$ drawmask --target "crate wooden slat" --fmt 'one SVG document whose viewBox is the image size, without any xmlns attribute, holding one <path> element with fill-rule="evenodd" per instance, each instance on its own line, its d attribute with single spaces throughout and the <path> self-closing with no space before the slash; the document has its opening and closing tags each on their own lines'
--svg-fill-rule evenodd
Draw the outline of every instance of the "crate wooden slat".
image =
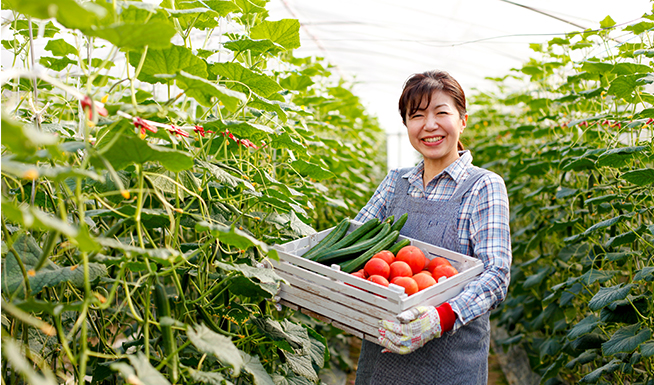
<svg viewBox="0 0 654 385">
<path fill-rule="evenodd" d="M 337 265 L 327 266 L 304 258 L 301 256 L 331 232 L 331 228 L 301 239 L 281 245 L 275 245 L 280 261 L 271 261 L 276 273 L 286 280 L 289 285 L 283 284 L 279 295 L 283 304 L 310 316 L 328 323 L 355 336 L 377 342 L 378 332 L 378 320 L 383 319 L 393 319 L 401 312 L 419 305 L 437 306 L 460 293 L 466 284 L 477 277 L 483 270 L 482 262 L 474 258 L 410 238 L 401 236 L 398 240 L 409 239 L 411 244 L 421 249 L 429 259 L 439 256 L 449 260 L 459 273 L 411 296 L 406 295 L 403 288 L 392 284 L 388 288 L 340 271 Z M 348 233 L 359 227 L 361 223 L 352 221 Z"/>
</svg>

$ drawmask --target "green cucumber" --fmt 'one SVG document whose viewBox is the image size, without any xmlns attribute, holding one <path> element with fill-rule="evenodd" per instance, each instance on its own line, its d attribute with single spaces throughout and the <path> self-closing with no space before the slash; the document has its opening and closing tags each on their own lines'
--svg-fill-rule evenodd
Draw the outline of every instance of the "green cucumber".
<svg viewBox="0 0 654 385">
<path fill-rule="evenodd" d="M 374 228 L 362 236 L 358 241 L 358 242 L 362 242 L 371 238 L 372 238 L 382 229 L 384 222 L 379 222 Z"/>
<path fill-rule="evenodd" d="M 395 230 L 400 231 L 407 221 L 408 217 L 408 213 L 403 213 L 398 220 L 394 222 L 391 228 L 391 230 Z"/>
<path fill-rule="evenodd" d="M 351 273 L 361 268 L 370 259 L 376 254 L 381 251 L 385 249 L 392 244 L 397 239 L 399 235 L 399 231 L 396 230 L 391 232 L 387 235 L 379 242 L 363 254 L 353 260 L 348 261 L 340 264 L 342 272 Z"/>
<path fill-rule="evenodd" d="M 348 247 L 339 249 L 334 249 L 320 256 L 314 261 L 326 264 L 334 261 L 340 257 L 358 253 L 363 253 L 381 241 L 390 231 L 391 224 L 383 223 L 382 227 L 379 233 L 372 238 L 361 242 L 358 242 Z"/>
<path fill-rule="evenodd" d="M 411 240 L 404 238 L 406 239 L 401 240 L 390 247 L 388 250 L 389 251 L 396 255 L 402 248 L 411 244 Z"/>
<path fill-rule="evenodd" d="M 342 238 L 345 233 L 349 227 L 350 222 L 348 218 L 345 218 L 324 238 L 313 247 L 301 256 L 308 259 L 312 259 L 320 252 L 325 248 L 333 244 Z"/>
<path fill-rule="evenodd" d="M 176 383 L 179 378 L 178 359 L 176 342 L 172 328 L 170 325 L 164 325 L 161 321 L 162 317 L 171 317 L 171 313 L 167 295 L 164 288 L 159 282 L 154 285 L 155 302 L 157 313 L 160 323 L 164 352 L 165 356 L 171 356 L 166 363 L 171 372 L 171 376 Z"/>
<path fill-rule="evenodd" d="M 379 219 L 374 218 L 366 222 L 356 229 L 331 246 L 323 250 L 320 254 L 313 257 L 313 260 L 319 261 L 324 254 L 335 250 L 344 248 L 350 246 L 356 242 L 358 242 L 360 238 L 373 229 L 380 223 Z"/>
<path fill-rule="evenodd" d="M 383 220 L 384 223 L 387 223 L 392 224 L 394 221 L 394 215 L 392 215 L 388 217 Z"/>
</svg>

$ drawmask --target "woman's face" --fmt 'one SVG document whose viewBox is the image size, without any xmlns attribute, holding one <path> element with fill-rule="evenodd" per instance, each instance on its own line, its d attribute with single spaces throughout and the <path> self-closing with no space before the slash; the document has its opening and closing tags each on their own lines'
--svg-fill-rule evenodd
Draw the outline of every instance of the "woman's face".
<svg viewBox="0 0 654 385">
<path fill-rule="evenodd" d="M 453 98 L 439 90 L 432 94 L 430 104 L 426 106 L 426 98 L 420 108 L 414 114 L 406 116 L 406 125 L 410 142 L 415 149 L 424 157 L 425 167 L 435 167 L 437 173 L 459 158 L 457 147 L 459 138 L 466 126 L 467 114 L 461 119 Z"/>
</svg>

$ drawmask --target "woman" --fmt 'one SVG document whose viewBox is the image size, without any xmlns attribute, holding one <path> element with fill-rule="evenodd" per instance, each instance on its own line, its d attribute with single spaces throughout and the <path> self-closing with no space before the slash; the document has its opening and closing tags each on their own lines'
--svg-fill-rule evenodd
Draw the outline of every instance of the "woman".
<svg viewBox="0 0 654 385">
<path fill-rule="evenodd" d="M 508 196 L 502 178 L 492 172 L 473 166 L 470 152 L 464 150 L 459 138 L 467 124 L 465 95 L 459 83 L 446 72 L 430 71 L 411 76 L 405 84 L 399 103 L 399 110 L 412 145 L 424 158 L 416 167 L 392 170 L 382 182 L 371 199 L 354 219 L 361 221 L 409 213 L 408 220 L 401 231 L 402 235 L 478 258 L 485 264 L 483 273 L 467 285 L 460 294 L 438 307 L 423 306 L 400 314 L 397 321 L 380 320 L 380 345 L 363 340 L 355 385 L 380 384 L 424 385 L 431 384 L 487 384 L 487 365 L 490 336 L 489 311 L 498 305 L 505 297 L 509 280 L 511 258 Z"/>
</svg>

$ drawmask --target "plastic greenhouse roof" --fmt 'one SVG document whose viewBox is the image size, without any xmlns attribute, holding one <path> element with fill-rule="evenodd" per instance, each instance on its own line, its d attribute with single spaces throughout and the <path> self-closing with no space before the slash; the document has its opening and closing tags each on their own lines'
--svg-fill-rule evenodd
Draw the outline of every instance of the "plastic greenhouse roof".
<svg viewBox="0 0 654 385">
<path fill-rule="evenodd" d="M 296 56 L 323 56 L 336 67 L 334 72 L 355 83 L 353 89 L 390 136 L 401 140 L 389 140 L 389 167 L 404 166 L 414 163 L 414 158 L 399 155 L 407 145 L 403 126 L 397 111 L 397 102 L 403 82 L 413 73 L 433 69 L 446 70 L 457 79 L 469 94 L 473 89 L 492 90 L 492 82 L 485 77 L 499 77 L 509 74 L 511 68 L 519 68 L 535 53 L 529 48 L 529 43 L 543 43 L 566 33 L 599 27 L 599 22 L 609 15 L 619 26 L 637 22 L 642 15 L 652 10 L 652 3 L 647 0 L 551 0 L 546 2 L 533 0 L 454 0 L 450 1 L 418 0 L 332 0 L 328 1 L 302 0 L 270 0 L 268 7 L 270 14 L 269 20 L 296 18 L 301 22 L 301 47 L 295 51 Z M 612 35 L 620 42 L 620 31 Z M 603 51 L 592 53 L 601 57 Z"/>
</svg>

